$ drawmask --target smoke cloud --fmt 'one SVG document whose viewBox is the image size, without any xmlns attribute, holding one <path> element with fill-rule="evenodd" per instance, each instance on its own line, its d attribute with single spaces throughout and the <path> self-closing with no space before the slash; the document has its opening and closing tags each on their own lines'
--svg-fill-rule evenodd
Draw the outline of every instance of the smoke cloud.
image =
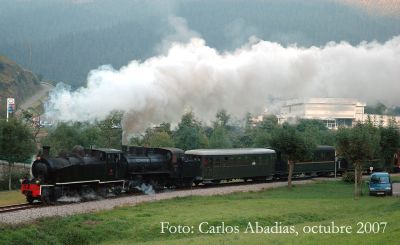
<svg viewBox="0 0 400 245">
<path fill-rule="evenodd" d="M 122 129 L 129 134 L 141 132 L 147 127 L 165 121 L 174 123 L 179 121 L 183 112 L 188 109 L 193 110 L 197 117 L 206 122 L 214 119 L 216 111 L 223 108 L 235 116 L 242 117 L 247 112 L 262 112 L 270 98 L 342 97 L 355 98 L 369 102 L 381 101 L 389 105 L 400 105 L 400 35 L 384 43 L 366 42 L 353 46 L 346 42 L 336 43 L 331 42 L 322 47 L 298 47 L 294 45 L 285 47 L 277 43 L 252 38 L 246 45 L 231 52 L 220 52 L 206 45 L 202 38 L 192 38 L 186 43 L 174 42 L 165 54 L 142 61 L 135 60 L 118 70 L 110 66 L 103 66 L 88 73 L 87 86 L 72 92 L 60 85 L 51 93 L 46 112 L 52 117 L 62 121 L 91 121 L 104 119 L 111 111 L 118 110 L 124 112 Z"/>
</svg>

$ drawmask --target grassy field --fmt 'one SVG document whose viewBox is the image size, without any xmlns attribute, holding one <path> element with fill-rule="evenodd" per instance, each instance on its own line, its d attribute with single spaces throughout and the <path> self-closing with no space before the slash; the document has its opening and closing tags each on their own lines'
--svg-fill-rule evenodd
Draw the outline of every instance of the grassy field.
<svg viewBox="0 0 400 245">
<path fill-rule="evenodd" d="M 0 191 L 0 206 L 4 206 L 7 205 L 25 203 L 26 201 L 25 196 L 21 194 L 22 193 L 18 190 L 14 190 L 12 191 Z"/>
<path fill-rule="evenodd" d="M 400 199 L 395 197 L 370 197 L 365 195 L 358 201 L 353 200 L 352 185 L 341 182 L 328 181 L 309 185 L 297 186 L 291 191 L 281 188 L 259 192 L 239 193 L 224 196 L 179 198 L 152 203 L 146 203 L 133 207 L 124 207 L 102 212 L 72 216 L 65 218 L 50 218 L 41 220 L 31 224 L 14 227 L 8 226 L 0 226 L 0 244 L 135 244 L 139 243 L 154 244 L 260 244 L 264 243 L 285 244 L 381 244 L 397 243 L 400 232 Z M 317 231 L 317 234 L 304 234 L 303 228 L 307 229 L 313 226 L 330 226 L 332 221 L 337 226 L 352 226 L 351 234 L 324 234 Z M 277 221 L 284 232 L 284 226 L 292 226 L 299 234 L 279 234 L 263 233 L 259 234 L 255 232 L 256 221 L 262 226 L 274 226 Z M 356 234 L 362 224 L 357 225 L 358 221 L 364 224 L 379 222 L 388 222 L 383 234 L 383 223 L 378 234 Z M 225 226 L 237 227 L 239 233 L 221 234 L 207 234 L 201 233 L 198 227 L 203 222 L 209 222 L 202 226 L 202 231 L 207 231 L 213 227 L 221 226 L 223 221 Z M 166 230 L 161 234 L 161 222 L 170 222 L 171 226 L 186 225 L 193 228 L 193 233 L 183 234 L 173 234 Z M 253 228 L 253 234 L 250 229 L 245 233 L 250 221 Z"/>
</svg>

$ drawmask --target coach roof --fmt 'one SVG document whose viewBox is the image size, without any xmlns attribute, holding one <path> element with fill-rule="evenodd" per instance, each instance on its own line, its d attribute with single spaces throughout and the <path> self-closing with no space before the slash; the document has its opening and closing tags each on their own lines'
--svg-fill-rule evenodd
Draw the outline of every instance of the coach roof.
<svg viewBox="0 0 400 245">
<path fill-rule="evenodd" d="M 237 148 L 235 149 L 201 149 L 189 150 L 185 152 L 185 154 L 190 155 L 214 156 L 223 155 L 251 155 L 266 154 L 270 154 L 275 153 L 275 151 L 271 149 L 257 148 Z"/>
</svg>

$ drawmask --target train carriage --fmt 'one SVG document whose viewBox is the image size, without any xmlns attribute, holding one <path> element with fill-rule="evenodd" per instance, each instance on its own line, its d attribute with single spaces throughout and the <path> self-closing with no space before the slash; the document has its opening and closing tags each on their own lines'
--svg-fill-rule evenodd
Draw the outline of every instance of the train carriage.
<svg viewBox="0 0 400 245">
<path fill-rule="evenodd" d="M 325 175 L 336 172 L 340 172 L 343 170 L 337 165 L 335 169 L 336 162 L 335 155 L 335 148 L 331 146 L 320 145 L 314 150 L 312 159 L 307 160 L 294 163 L 293 175 L 299 175 L 316 176 Z M 286 177 L 288 174 L 288 170 L 287 157 L 279 151 L 277 149 L 277 156 L 278 160 L 276 162 L 276 177 Z"/>
<path fill-rule="evenodd" d="M 265 179 L 273 176 L 275 169 L 276 154 L 274 150 L 261 148 L 244 148 L 242 149 L 203 149 L 189 150 L 185 152 L 186 157 L 190 159 L 198 159 L 200 162 L 200 168 L 198 174 L 195 178 L 195 182 L 218 182 L 222 180 L 241 179 L 247 180 L 248 179 Z"/>
</svg>

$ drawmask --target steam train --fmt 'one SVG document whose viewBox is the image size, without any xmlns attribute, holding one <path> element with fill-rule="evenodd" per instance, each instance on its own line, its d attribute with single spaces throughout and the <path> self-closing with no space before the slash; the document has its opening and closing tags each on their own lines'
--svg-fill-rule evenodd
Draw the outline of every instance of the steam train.
<svg viewBox="0 0 400 245">
<path fill-rule="evenodd" d="M 86 196 L 92 193 L 101 196 L 117 195 L 122 192 L 135 192 L 141 185 L 146 184 L 158 188 L 178 187 L 212 183 L 218 183 L 223 180 L 229 181 L 235 179 L 250 180 L 263 180 L 287 177 L 288 167 L 286 158 L 279 150 L 270 148 L 216 149 L 201 149 L 184 151 L 176 148 L 156 148 L 123 146 L 122 150 L 108 149 L 86 149 L 76 145 L 70 154 L 61 154 L 57 157 L 49 157 L 50 147 L 45 147 L 32 164 L 31 171 L 34 178 L 22 180 L 21 191 L 26 197 L 28 202 L 32 203 L 36 200 L 46 203 L 52 203 L 64 196 Z M 318 146 L 313 154 L 313 158 L 303 162 L 296 163 L 292 174 L 315 176 L 326 175 L 334 172 L 342 173 L 349 167 L 346 161 L 342 160 L 336 161 L 334 146 Z"/>
</svg>

